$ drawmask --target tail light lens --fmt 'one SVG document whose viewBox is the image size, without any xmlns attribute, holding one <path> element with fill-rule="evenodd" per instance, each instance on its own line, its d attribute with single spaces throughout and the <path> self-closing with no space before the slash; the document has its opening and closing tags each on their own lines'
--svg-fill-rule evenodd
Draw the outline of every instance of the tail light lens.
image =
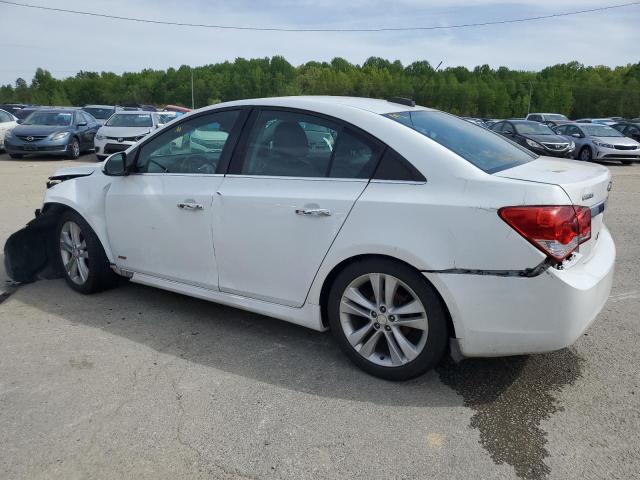
<svg viewBox="0 0 640 480">
<path fill-rule="evenodd" d="M 591 212 L 588 207 L 578 206 L 519 206 L 517 207 L 506 207 L 497 211 L 500 217 L 528 241 L 548 256 L 558 261 L 562 261 L 568 256 L 582 243 L 590 239 L 591 235 Z"/>
</svg>

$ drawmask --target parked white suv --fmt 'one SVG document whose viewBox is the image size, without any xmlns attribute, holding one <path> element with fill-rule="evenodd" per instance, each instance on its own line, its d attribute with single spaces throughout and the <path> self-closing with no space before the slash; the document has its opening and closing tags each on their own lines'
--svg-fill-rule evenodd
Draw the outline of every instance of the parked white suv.
<svg viewBox="0 0 640 480">
<path fill-rule="evenodd" d="M 4 150 L 4 141 L 6 132 L 11 130 L 17 126 L 17 118 L 10 113 L 4 110 L 0 110 L 0 150 Z"/>
<path fill-rule="evenodd" d="M 115 285 L 118 274 L 132 281 L 268 315 L 320 331 L 330 328 L 347 355 L 368 373 L 391 379 L 412 378 L 437 364 L 449 346 L 465 356 L 494 356 L 551 351 L 572 344 L 592 322 L 610 294 L 615 256 L 614 243 L 602 220 L 610 186 L 610 172 L 600 165 L 540 157 L 490 131 L 453 116 L 402 100 L 390 101 L 342 97 L 289 97 L 234 101 L 195 111 L 150 134 L 125 152 L 112 155 L 104 164 L 63 169 L 50 179 L 41 213 L 27 228 L 11 236 L 5 248 L 8 273 L 16 280 L 27 281 L 53 260 L 72 288 L 87 294 Z"/>
</svg>

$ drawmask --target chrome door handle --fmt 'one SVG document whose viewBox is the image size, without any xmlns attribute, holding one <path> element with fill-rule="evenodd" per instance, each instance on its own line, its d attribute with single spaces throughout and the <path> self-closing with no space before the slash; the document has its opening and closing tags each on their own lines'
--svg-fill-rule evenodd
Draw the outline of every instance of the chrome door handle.
<svg viewBox="0 0 640 480">
<path fill-rule="evenodd" d="M 178 208 L 186 210 L 190 210 L 194 211 L 203 210 L 204 206 L 201 204 L 199 204 L 191 202 L 181 202 L 177 204 Z"/>
<path fill-rule="evenodd" d="M 326 209 L 318 209 L 320 208 L 308 209 L 301 208 L 295 210 L 295 213 L 299 215 L 308 216 L 330 216 L 331 214 L 330 210 Z"/>
</svg>

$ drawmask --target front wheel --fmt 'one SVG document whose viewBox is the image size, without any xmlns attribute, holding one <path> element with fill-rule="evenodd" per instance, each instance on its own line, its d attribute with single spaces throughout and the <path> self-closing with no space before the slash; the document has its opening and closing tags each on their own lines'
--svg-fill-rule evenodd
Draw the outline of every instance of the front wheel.
<svg viewBox="0 0 640 480">
<path fill-rule="evenodd" d="M 103 248 L 97 236 L 85 220 L 78 214 L 68 210 L 62 214 L 58 222 L 56 233 L 58 257 L 60 270 L 69 286 L 80 293 L 89 294 L 110 288 L 116 285 L 118 277 L 111 269 Z"/>
<path fill-rule="evenodd" d="M 69 143 L 67 149 L 67 154 L 70 159 L 76 159 L 80 157 L 80 144 L 77 138 L 73 136 Z"/>
<path fill-rule="evenodd" d="M 590 148 L 585 146 L 581 150 L 579 154 L 579 159 L 583 161 L 591 161 L 592 159 L 592 152 Z"/>
<path fill-rule="evenodd" d="M 355 364 L 372 375 L 391 380 L 406 380 L 417 376 L 436 366 L 445 353 L 448 335 L 445 310 L 440 299 L 434 289 L 420 273 L 401 263 L 385 259 L 371 259 L 356 262 L 346 267 L 336 278 L 330 292 L 328 302 L 328 314 L 331 330 L 343 350 Z"/>
</svg>

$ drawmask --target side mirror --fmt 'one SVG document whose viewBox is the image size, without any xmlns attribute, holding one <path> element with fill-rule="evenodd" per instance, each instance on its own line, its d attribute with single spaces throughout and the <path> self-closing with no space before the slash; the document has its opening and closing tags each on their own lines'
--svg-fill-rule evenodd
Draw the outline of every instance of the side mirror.
<svg viewBox="0 0 640 480">
<path fill-rule="evenodd" d="M 502 133 L 507 136 L 513 136 L 514 132 L 512 131 L 503 131 Z"/>
<path fill-rule="evenodd" d="M 87 122 L 82 121 L 84 122 L 78 122 L 77 125 L 78 127 L 87 126 Z"/>
<path fill-rule="evenodd" d="M 112 176 L 124 176 L 128 174 L 127 167 L 127 156 L 125 152 L 120 152 L 114 154 L 109 157 L 105 164 L 103 171 L 105 175 Z"/>
<path fill-rule="evenodd" d="M 15 121 L 19 124 L 22 124 L 24 120 L 22 119 L 18 119 Z"/>
<path fill-rule="evenodd" d="M 583 135 L 579 133 L 574 133 L 570 135 L 573 137 L 578 138 L 583 138 Z"/>
</svg>

